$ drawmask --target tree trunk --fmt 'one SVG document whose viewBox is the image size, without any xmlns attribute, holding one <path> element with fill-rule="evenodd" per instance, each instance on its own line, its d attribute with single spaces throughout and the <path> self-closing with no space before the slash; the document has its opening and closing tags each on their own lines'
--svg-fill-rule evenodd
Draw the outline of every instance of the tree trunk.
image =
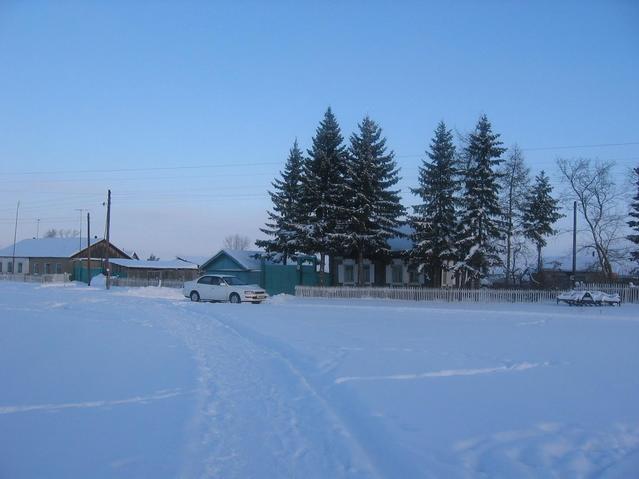
<svg viewBox="0 0 639 479">
<path fill-rule="evenodd" d="M 537 247 L 537 272 L 538 274 L 541 273 L 543 265 L 542 264 L 542 259 L 541 252 L 542 248 L 540 244 L 538 244 Z"/>
<path fill-rule="evenodd" d="M 361 248 L 358 251 L 358 283 L 359 287 L 364 286 L 363 269 L 363 252 Z"/>
<path fill-rule="evenodd" d="M 326 255 L 324 252 L 320 253 L 320 286 L 325 286 L 325 263 Z"/>
<path fill-rule="evenodd" d="M 506 268 L 506 284 L 509 285 L 511 284 L 511 278 L 512 274 L 511 261 L 512 250 L 511 249 L 512 233 L 512 229 L 509 225 L 509 230 L 507 234 Z"/>
<path fill-rule="evenodd" d="M 436 265 L 432 267 L 431 274 L 431 287 L 436 288 L 440 288 L 441 286 L 441 268 Z"/>
</svg>

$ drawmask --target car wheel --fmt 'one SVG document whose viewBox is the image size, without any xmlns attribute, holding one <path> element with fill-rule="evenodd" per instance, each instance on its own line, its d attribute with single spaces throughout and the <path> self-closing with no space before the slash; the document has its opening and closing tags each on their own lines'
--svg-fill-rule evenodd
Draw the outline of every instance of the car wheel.
<svg viewBox="0 0 639 479">
<path fill-rule="evenodd" d="M 238 304 L 242 301 L 241 300 L 240 296 L 236 293 L 232 293 L 229 298 L 229 301 L 234 304 Z"/>
<path fill-rule="evenodd" d="M 191 301 L 195 302 L 199 302 L 200 300 L 200 296 L 198 292 L 196 291 L 192 291 L 190 295 L 190 297 Z"/>
</svg>

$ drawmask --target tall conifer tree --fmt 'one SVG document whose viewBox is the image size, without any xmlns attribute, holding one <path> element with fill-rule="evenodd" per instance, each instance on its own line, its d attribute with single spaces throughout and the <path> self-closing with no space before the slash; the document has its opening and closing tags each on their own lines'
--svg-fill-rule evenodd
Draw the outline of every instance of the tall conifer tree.
<svg viewBox="0 0 639 479">
<path fill-rule="evenodd" d="M 399 182 L 398 170 L 394 158 L 394 153 L 386 151 L 386 140 L 382 135 L 382 129 L 372 120 L 367 115 L 358 126 L 359 132 L 351 134 L 350 141 L 348 171 L 349 198 L 345 218 L 347 227 L 345 233 L 346 242 L 356 253 L 358 260 L 358 280 L 360 285 L 364 284 L 363 265 L 364 256 L 386 255 L 390 253 L 387 241 L 398 234 L 397 229 L 400 224 L 400 218 L 406 212 L 400 202 L 400 191 L 392 188 Z"/>
<path fill-rule="evenodd" d="M 414 246 L 410 253 L 411 262 L 428 271 L 431 285 L 435 287 L 441 286 L 441 271 L 448 268 L 449 262 L 453 262 L 457 256 L 457 249 L 455 242 L 457 231 L 456 211 L 458 199 L 459 184 L 456 177 L 457 171 L 452 132 L 447 129 L 444 122 L 439 122 L 427 154 L 431 162 L 424 161 L 419 170 L 419 186 L 410 190 L 421 199 L 421 203 L 413 207 L 414 214 L 410 216 L 409 221 L 413 231 L 411 236 Z"/>
<path fill-rule="evenodd" d="M 345 238 L 345 221 L 347 201 L 349 197 L 347 181 L 347 155 L 339 125 L 329 106 L 316 131 L 303 168 L 302 193 L 303 220 L 298 231 L 303 243 L 304 250 L 309 253 L 320 253 L 320 281 L 323 286 L 325 280 L 324 275 L 326 257 L 335 251 Z"/>
<path fill-rule="evenodd" d="M 284 172 L 280 173 L 282 179 L 276 179 L 272 182 L 273 190 L 269 192 L 273 205 L 273 210 L 268 212 L 268 220 L 265 227 L 260 230 L 271 238 L 256 241 L 256 245 L 263 248 L 268 254 L 277 253 L 281 254 L 282 263 L 286 264 L 291 255 L 301 250 L 301 245 L 299 239 L 299 225 L 302 220 L 301 195 L 302 171 L 304 160 L 303 154 L 296 139 L 286 161 Z"/>
<path fill-rule="evenodd" d="M 638 245 L 637 249 L 631 252 L 631 259 L 635 261 L 639 262 L 639 166 L 634 171 L 636 178 L 636 193 L 631 204 L 631 210 L 629 214 L 633 219 L 628 222 L 628 224 L 636 233 L 628 236 L 628 239 L 636 245 Z"/>
<path fill-rule="evenodd" d="M 537 271 L 540 272 L 542 268 L 542 248 L 547 245 L 546 237 L 558 233 L 553 227 L 554 223 L 564 215 L 559 214 L 558 200 L 552 197 L 552 187 L 549 179 L 542 170 L 540 174 L 536 176 L 535 183 L 531 189 L 527 196 L 522 220 L 522 224 L 524 235 L 534 243 L 537 249 Z"/>
<path fill-rule="evenodd" d="M 486 115 L 481 115 L 474 131 L 469 135 L 464 152 L 465 169 L 464 174 L 464 192 L 462 200 L 461 229 L 457 245 L 460 251 L 460 259 L 454 268 L 460 273 L 463 284 L 470 280 L 477 287 L 479 279 L 486 276 L 490 267 L 501 263 L 499 255 L 499 241 L 503 236 L 504 227 L 502 219 L 502 212 L 499 201 L 499 176 L 495 171 L 502 161 L 501 156 L 505 150 L 501 146 L 500 135 L 492 132 L 492 127 Z"/>
</svg>

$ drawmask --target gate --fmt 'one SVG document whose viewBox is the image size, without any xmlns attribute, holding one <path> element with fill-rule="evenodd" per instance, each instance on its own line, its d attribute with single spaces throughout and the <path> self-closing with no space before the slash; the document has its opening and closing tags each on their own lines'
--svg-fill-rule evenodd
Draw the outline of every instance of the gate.
<svg viewBox="0 0 639 479">
<path fill-rule="evenodd" d="M 295 286 L 299 285 L 310 286 L 315 286 L 319 284 L 319 276 L 316 270 L 316 259 L 313 257 L 299 257 L 297 263 L 288 265 L 263 263 L 262 268 L 263 278 L 262 285 L 269 295 L 274 295 L 283 293 L 295 295 Z"/>
</svg>

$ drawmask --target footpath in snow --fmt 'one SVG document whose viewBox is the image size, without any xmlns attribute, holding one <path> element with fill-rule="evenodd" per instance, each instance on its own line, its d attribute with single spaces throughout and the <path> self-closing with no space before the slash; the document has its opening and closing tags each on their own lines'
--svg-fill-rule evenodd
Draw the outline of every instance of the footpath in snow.
<svg viewBox="0 0 639 479">
<path fill-rule="evenodd" d="M 191 303 L 174 290 L 153 288 L 100 290 L 81 286 L 45 287 L 28 284 L 0 283 L 0 477 L 128 477 L 241 477 L 634 477 L 639 469 L 639 307 L 628 305 L 617 308 L 572 308 L 554 305 L 489 305 L 297 299 L 278 297 L 263 305 Z"/>
</svg>

